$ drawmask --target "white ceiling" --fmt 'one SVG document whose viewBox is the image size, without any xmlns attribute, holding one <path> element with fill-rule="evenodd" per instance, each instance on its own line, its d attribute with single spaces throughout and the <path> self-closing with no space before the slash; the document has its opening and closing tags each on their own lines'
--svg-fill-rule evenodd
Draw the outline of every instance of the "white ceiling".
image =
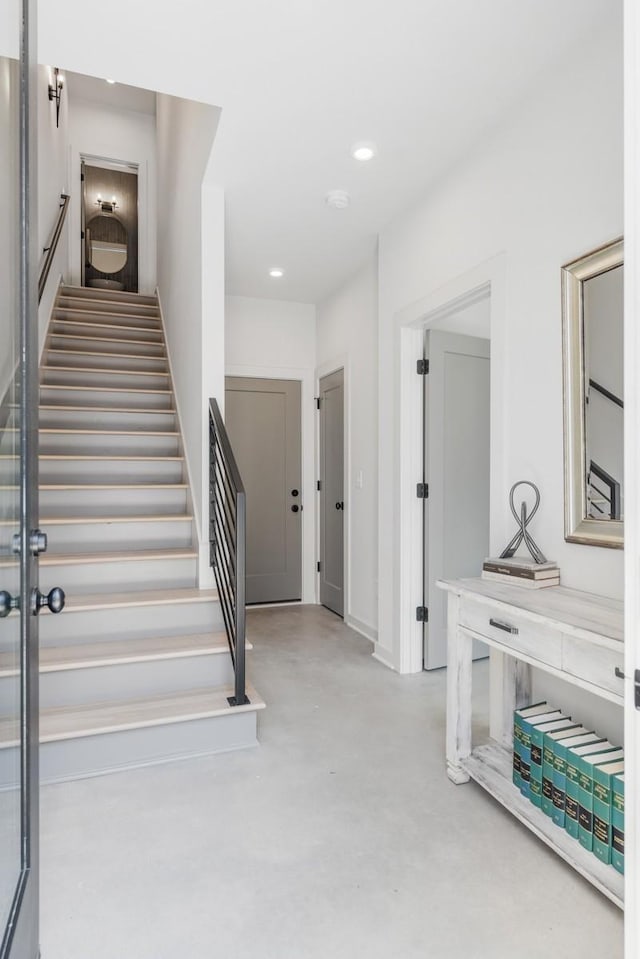
<svg viewBox="0 0 640 959">
<path fill-rule="evenodd" d="M 611 17 L 621 21 L 621 0 L 306 0 L 180 0 L 157 0 L 153 7 L 124 0 L 109 0 L 109 23 L 123 25 L 122 30 L 110 30 L 111 42 L 94 43 L 104 18 L 104 0 L 61 0 L 56 4 L 40 4 L 40 60 L 67 68 L 221 106 L 223 111 L 215 146 L 214 173 L 227 192 L 227 291 L 233 294 L 317 302 L 338 286 L 374 251 L 378 231 L 428 189 L 534 87 L 537 79 L 569 49 Z M 350 158 L 350 145 L 359 140 L 374 140 L 380 155 L 366 165 Z M 327 190 L 346 189 L 353 199 L 349 210 L 333 211 L 323 204 Z M 286 277 L 273 281 L 267 274 L 271 266 L 283 266 Z"/>
</svg>

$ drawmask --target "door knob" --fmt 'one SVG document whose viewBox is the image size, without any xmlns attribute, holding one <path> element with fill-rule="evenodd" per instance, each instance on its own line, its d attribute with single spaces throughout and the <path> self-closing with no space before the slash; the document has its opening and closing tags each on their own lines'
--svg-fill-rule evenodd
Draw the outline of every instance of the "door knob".
<svg viewBox="0 0 640 959">
<path fill-rule="evenodd" d="M 291 495 L 294 497 L 296 497 L 300 494 L 299 493 L 298 489 L 292 489 L 291 491 Z"/>
<path fill-rule="evenodd" d="M 336 510 L 343 510 L 344 508 L 344 503 L 342 502 L 336 502 L 335 506 Z"/>
<path fill-rule="evenodd" d="M 60 587 L 55 587 L 47 594 L 43 594 L 36 588 L 32 594 L 32 611 L 34 615 L 38 614 L 40 609 L 46 606 L 52 613 L 58 613 L 62 611 L 65 605 L 66 599 L 64 591 Z"/>
<path fill-rule="evenodd" d="M 4 618 L 8 616 L 11 611 L 19 608 L 19 597 L 12 597 L 9 592 L 2 590 L 0 593 L 0 618 Z"/>
<path fill-rule="evenodd" d="M 300 507 L 296 504 L 295 504 L 291 507 L 291 511 L 295 513 L 299 512 Z"/>
</svg>

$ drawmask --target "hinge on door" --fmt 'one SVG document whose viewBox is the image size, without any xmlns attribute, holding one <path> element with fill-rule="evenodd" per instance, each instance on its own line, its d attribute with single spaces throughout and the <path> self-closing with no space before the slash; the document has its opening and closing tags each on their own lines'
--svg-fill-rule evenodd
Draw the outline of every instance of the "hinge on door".
<svg viewBox="0 0 640 959">
<path fill-rule="evenodd" d="M 429 496 L 429 487 L 428 483 L 418 483 L 416 488 L 416 492 L 417 498 L 422 499 L 427 499 Z"/>
<path fill-rule="evenodd" d="M 317 572 L 320 572 L 321 570 L 321 564 L 319 560 L 317 563 Z"/>
<path fill-rule="evenodd" d="M 315 399 L 316 409 L 319 410 L 320 410 L 320 397 L 316 397 Z"/>
<path fill-rule="evenodd" d="M 320 491 L 321 489 L 321 481 L 319 480 L 317 480 L 317 491 Z"/>
<path fill-rule="evenodd" d="M 429 359 L 421 359 L 417 361 L 417 375 L 425 375 L 429 373 Z"/>
<path fill-rule="evenodd" d="M 416 609 L 416 618 L 417 622 L 428 622 L 428 607 L 422 606 L 418 606 Z"/>
<path fill-rule="evenodd" d="M 81 182 L 84 182 L 85 178 L 85 174 L 83 173 L 81 173 Z"/>
</svg>

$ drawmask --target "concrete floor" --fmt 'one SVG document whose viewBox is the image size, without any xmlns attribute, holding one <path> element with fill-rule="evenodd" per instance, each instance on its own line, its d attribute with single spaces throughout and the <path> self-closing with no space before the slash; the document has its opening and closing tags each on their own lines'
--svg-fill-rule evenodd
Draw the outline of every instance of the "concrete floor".
<svg viewBox="0 0 640 959">
<path fill-rule="evenodd" d="M 260 609 L 249 614 L 251 678 L 269 705 L 260 717 L 261 748 L 46 787 L 42 790 L 42 959 L 350 959 L 364 954 L 369 959 L 538 959 L 547 953 L 557 959 L 614 959 L 623 955 L 621 913 L 474 784 L 455 787 L 446 778 L 443 759 L 444 671 L 401 678 L 371 659 L 371 645 L 330 613 L 316 607 Z M 480 687 L 486 684 L 486 663 L 475 666 Z"/>
</svg>

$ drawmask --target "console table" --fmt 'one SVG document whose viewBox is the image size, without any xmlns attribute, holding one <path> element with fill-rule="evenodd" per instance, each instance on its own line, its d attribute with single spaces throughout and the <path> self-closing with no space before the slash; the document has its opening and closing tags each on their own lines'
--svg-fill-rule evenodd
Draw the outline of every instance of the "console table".
<svg viewBox="0 0 640 959">
<path fill-rule="evenodd" d="M 624 685 L 621 675 L 624 664 L 623 602 L 561 587 L 534 590 L 477 578 L 437 582 L 448 594 L 448 646 L 446 752 L 448 777 L 458 785 L 472 778 L 561 856 L 619 906 L 623 907 L 624 879 L 613 867 L 604 865 L 522 795 L 512 783 L 513 710 L 530 702 L 532 666 L 617 704 L 623 705 Z M 494 710 L 489 743 L 473 748 L 471 733 L 472 640 L 479 639 L 503 654 L 502 688 L 490 694 L 500 698 L 500 709 Z"/>
</svg>

